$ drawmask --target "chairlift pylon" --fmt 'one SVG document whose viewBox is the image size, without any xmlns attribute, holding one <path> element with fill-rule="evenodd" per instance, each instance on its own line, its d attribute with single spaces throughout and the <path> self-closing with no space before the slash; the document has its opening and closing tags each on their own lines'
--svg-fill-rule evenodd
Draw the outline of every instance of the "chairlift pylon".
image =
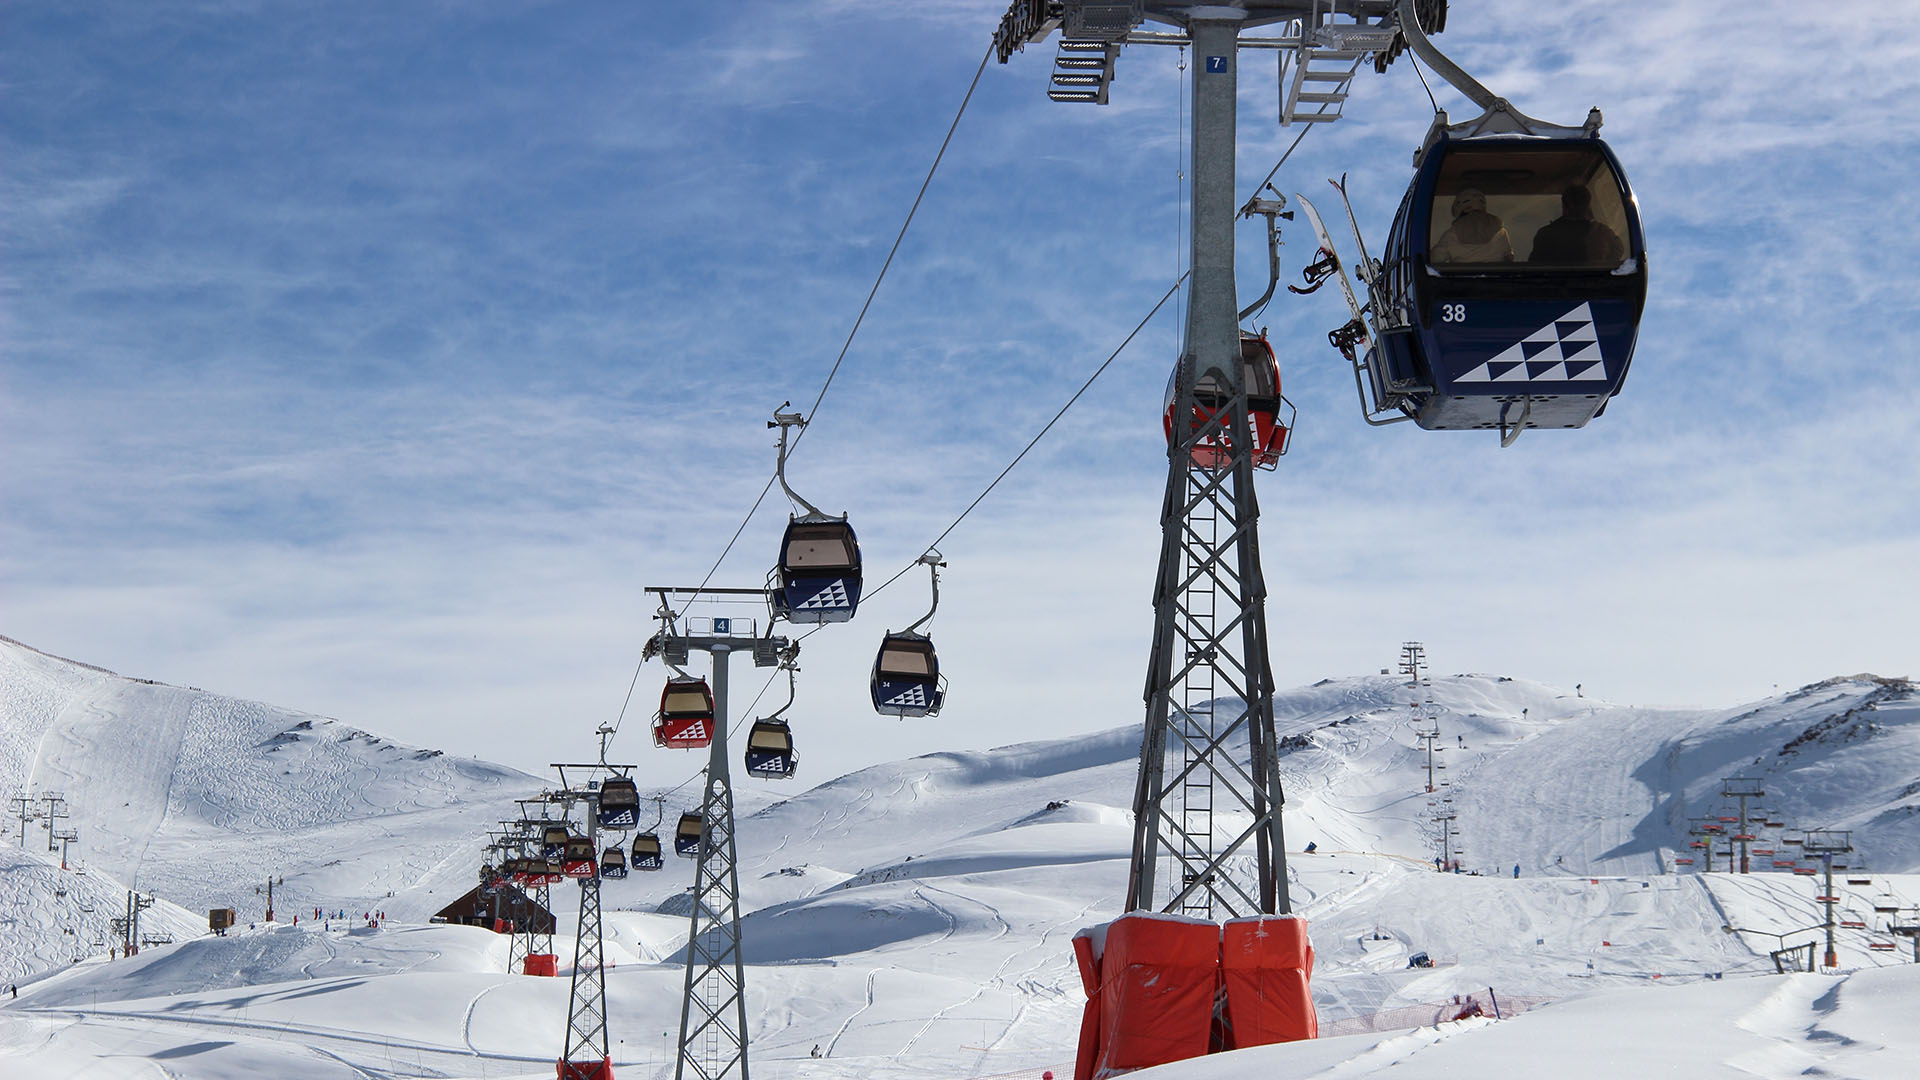
<svg viewBox="0 0 1920 1080">
<path fill-rule="evenodd" d="M 931 579 L 931 604 L 928 612 L 901 632 L 887 632 L 875 657 L 870 683 L 871 697 L 876 713 L 900 717 L 920 717 L 937 714 L 944 705 L 947 682 L 940 673 L 938 656 L 930 636 L 919 631 L 931 621 L 939 604 L 939 572 L 946 564 L 938 551 L 930 549 L 915 561 L 928 566 Z"/>
</svg>

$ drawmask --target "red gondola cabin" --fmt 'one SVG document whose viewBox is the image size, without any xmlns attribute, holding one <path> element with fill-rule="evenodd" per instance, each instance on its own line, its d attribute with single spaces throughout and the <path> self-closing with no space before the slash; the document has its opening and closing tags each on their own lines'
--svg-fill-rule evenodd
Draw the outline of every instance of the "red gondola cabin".
<svg viewBox="0 0 1920 1080">
<path fill-rule="evenodd" d="M 1280 373 L 1276 355 L 1266 338 L 1243 333 L 1240 339 L 1255 467 L 1272 469 L 1286 449 L 1293 410 L 1281 393 Z M 1194 426 L 1202 432 L 1192 451 L 1192 465 L 1207 469 L 1225 468 L 1232 458 L 1232 444 L 1225 411 L 1230 389 L 1211 373 L 1199 375 L 1195 388 Z M 1178 364 L 1168 382 L 1162 425 L 1171 448 L 1175 439 L 1174 418 L 1176 383 L 1179 371 Z M 1223 425 L 1208 432 L 1207 426 L 1216 423 Z"/>
<path fill-rule="evenodd" d="M 714 699 L 706 681 L 701 678 L 675 676 L 670 679 L 663 690 L 660 710 L 654 722 L 655 743 L 661 747 L 695 749 L 707 747 L 712 743 L 714 715 Z"/>
</svg>

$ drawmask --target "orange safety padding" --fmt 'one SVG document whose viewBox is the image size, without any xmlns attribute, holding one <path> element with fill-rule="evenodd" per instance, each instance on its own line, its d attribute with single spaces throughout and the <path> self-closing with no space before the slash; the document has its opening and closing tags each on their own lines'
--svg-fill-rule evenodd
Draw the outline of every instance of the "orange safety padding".
<svg viewBox="0 0 1920 1080">
<path fill-rule="evenodd" d="M 553 954 L 530 954 L 524 959 L 523 972 L 529 976 L 538 976 L 553 977 L 557 976 L 557 957 Z"/>
<path fill-rule="evenodd" d="M 1101 1037 L 1100 1019 L 1101 1001 L 1098 995 L 1090 998 L 1085 1004 L 1075 1066 L 1075 1080 L 1092 1080 L 1098 1065 L 1101 1048 Z"/>
<path fill-rule="evenodd" d="M 573 1061 L 560 1060 L 556 1064 L 557 1080 L 613 1080 L 614 1074 L 611 1064 L 610 1058 L 595 1060 Z"/>
<path fill-rule="evenodd" d="M 1095 952 L 1094 935 L 1097 930 L 1090 928 L 1079 931 L 1071 941 L 1088 1000 L 1084 1009 L 1075 1066 L 1075 1080 L 1092 1080 L 1097 1065 L 1100 1048 L 1100 992 L 1099 959 Z"/>
<path fill-rule="evenodd" d="M 1093 930 L 1079 931 L 1071 941 L 1082 979 L 1085 992 L 1090 999 L 1098 995 L 1100 987 L 1100 960 L 1094 950 Z"/>
<path fill-rule="evenodd" d="M 1306 920 L 1295 916 L 1266 916 L 1227 921 L 1222 934 L 1222 971 L 1233 1044 L 1237 1048 L 1318 1037 L 1317 1016 L 1309 989 L 1314 954 L 1308 941 Z"/>
<path fill-rule="evenodd" d="M 1115 920 L 1107 926 L 1104 952 L 1100 957 L 1100 1053 L 1093 1080 L 1116 1075 L 1120 1072 L 1203 1056 L 1208 1050 L 1219 976 L 1219 927 L 1215 923 L 1176 916 L 1129 914 Z"/>
</svg>

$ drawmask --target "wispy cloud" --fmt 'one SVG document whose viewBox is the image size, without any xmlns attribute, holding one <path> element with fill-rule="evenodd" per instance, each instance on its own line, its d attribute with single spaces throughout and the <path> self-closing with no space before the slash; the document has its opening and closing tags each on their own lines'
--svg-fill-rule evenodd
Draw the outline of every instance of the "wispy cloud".
<svg viewBox="0 0 1920 1080">
<path fill-rule="evenodd" d="M 550 751 L 518 741 L 529 716 L 580 736 L 617 712 L 648 624 L 643 584 L 690 584 L 706 573 L 772 470 L 772 407 L 813 402 L 939 145 L 1004 4 L 867 9 L 835 3 L 673 11 L 614 5 L 291 9 L 249 4 L 16 5 L 0 55 L 10 85 L 0 99 L 0 284 L 0 564 L 10 636 L 89 661 L 340 715 L 398 736 L 540 768 Z M 1505 452 L 1485 438 L 1356 424 L 1351 377 L 1323 336 L 1346 317 L 1337 298 L 1280 296 L 1264 313 L 1301 418 L 1295 450 L 1259 489 L 1281 681 L 1380 667 L 1401 637 L 1426 637 L 1438 663 L 1576 682 L 1625 699 L 1720 701 L 1842 669 L 1901 666 L 1920 640 L 1906 625 L 1920 481 L 1909 356 L 1920 238 L 1908 207 L 1920 38 L 1876 16 L 1763 3 L 1739 15 L 1652 3 L 1540 6 L 1505 0 L 1456 11 L 1439 44 L 1531 115 L 1576 121 L 1598 103 L 1646 214 L 1654 284 L 1627 393 L 1585 431 L 1531 434 Z M 1045 45 L 988 68 L 915 222 L 792 467 L 794 486 L 828 509 L 852 512 L 877 580 L 909 564 L 1074 391 L 1179 274 L 1183 138 L 1175 50 L 1129 47 L 1107 109 L 1047 103 Z M 904 578 L 857 623 L 808 638 L 802 694 L 815 767 L 1137 719 L 1164 460 L 1158 410 L 1180 331 L 1171 305 L 943 548 L 953 562 L 936 627 L 956 685 L 940 725 L 880 723 L 861 702 L 878 632 L 918 617 L 925 582 Z M 1431 112 L 1405 60 L 1381 77 L 1364 72 L 1345 120 L 1306 139 L 1275 183 L 1319 199 L 1343 172 L 1377 246 Z M 1296 135 L 1275 125 L 1265 54 L 1243 66 L 1241 187 L 1250 190 Z M 785 516 L 776 491 L 715 580 L 758 583 Z M 1264 288 L 1261 244 L 1241 233 L 1242 291 Z M 1296 275 L 1312 243 L 1288 229 L 1285 272 Z"/>
</svg>

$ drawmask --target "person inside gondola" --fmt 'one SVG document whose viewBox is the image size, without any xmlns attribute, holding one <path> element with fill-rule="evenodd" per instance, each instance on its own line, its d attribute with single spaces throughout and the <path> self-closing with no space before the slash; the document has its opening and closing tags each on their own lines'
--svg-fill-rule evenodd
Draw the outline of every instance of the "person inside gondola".
<svg viewBox="0 0 1920 1080">
<path fill-rule="evenodd" d="M 1463 188 L 1454 197 L 1451 209 L 1453 221 L 1432 249 L 1432 261 L 1436 263 L 1501 263 L 1514 261 L 1515 255 L 1509 234 L 1500 218 L 1488 212 L 1485 193 L 1475 188 Z"/>
<path fill-rule="evenodd" d="M 1562 216 L 1542 227 L 1535 235 L 1529 261 L 1537 263 L 1569 264 L 1611 268 L 1618 265 L 1625 257 L 1625 246 L 1611 228 L 1593 218 L 1591 192 L 1585 185 L 1575 183 L 1562 192 Z"/>
</svg>

